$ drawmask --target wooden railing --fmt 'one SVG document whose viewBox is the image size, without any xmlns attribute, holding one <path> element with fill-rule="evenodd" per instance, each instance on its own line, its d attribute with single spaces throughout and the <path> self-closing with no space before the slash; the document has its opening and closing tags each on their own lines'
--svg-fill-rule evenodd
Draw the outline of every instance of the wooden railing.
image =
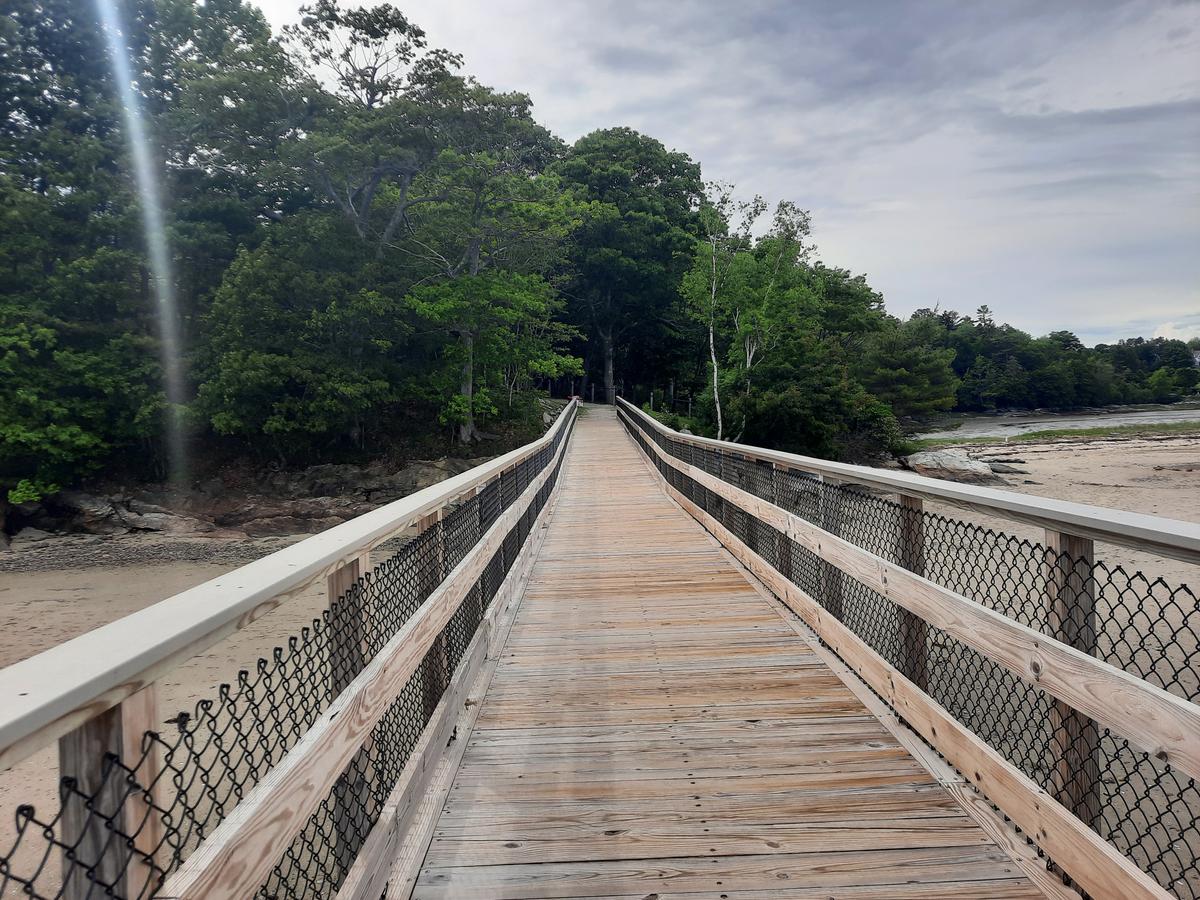
<svg viewBox="0 0 1200 900">
<path fill-rule="evenodd" d="M 907 473 L 870 469 L 681 434 L 621 399 L 619 413 L 663 480 L 669 493 L 827 644 L 916 731 L 1021 828 L 1065 872 L 1094 897 L 1168 897 L 1162 886 L 1089 826 L 1095 821 L 1099 777 L 1077 771 L 1091 767 L 1097 748 L 1097 725 L 1108 728 L 1186 778 L 1200 778 L 1200 706 L 1093 656 L 1094 632 L 1093 540 L 1101 540 L 1193 563 L 1200 562 L 1200 525 L 934 480 Z M 1028 603 L 1049 606 L 1053 634 L 1042 633 L 925 577 L 922 501 L 931 499 L 1045 528 L 1048 564 L 1045 597 L 1028 597 Z M 931 626 L 1053 698 L 1050 727 L 1052 764 L 1050 793 L 928 695 L 926 654 Z M 800 473 L 822 482 L 854 485 L 898 496 L 899 562 L 886 559 L 838 535 L 844 530 L 835 509 L 804 517 L 785 507 L 777 489 L 751 492 L 671 452 L 685 446 L 780 472 Z M 839 587 L 831 588 L 823 574 L 818 598 L 800 588 L 793 574 L 793 553 L 783 545 L 787 540 L 898 607 L 904 653 L 887 660 L 845 621 Z M 686 481 L 772 529 L 775 543 L 769 548 L 751 546 L 702 504 L 689 499 Z"/>
<path fill-rule="evenodd" d="M 251 897 L 364 744 L 401 689 L 426 658 L 507 537 L 541 492 L 544 500 L 566 448 L 578 407 L 572 400 L 544 436 L 501 457 L 328 530 L 0 671 L 0 768 L 10 768 L 57 739 L 60 776 L 75 779 L 80 795 L 92 796 L 111 821 L 105 827 L 80 804 L 64 805 L 54 844 L 68 853 L 63 868 L 87 868 L 66 879 L 60 896 Z M 146 811 L 156 805 L 154 796 L 133 796 L 112 774 L 111 759 L 139 760 L 144 754 L 143 735 L 163 728 L 155 683 L 177 666 L 282 605 L 314 583 L 325 581 L 331 604 L 371 568 L 371 551 L 412 527 L 423 529 L 436 525 L 445 510 L 546 451 L 550 458 L 451 571 L 438 572 L 427 600 L 345 686 L 283 758 L 246 795 L 164 885 L 160 878 L 181 860 L 163 860 L 162 822 Z M 462 706 L 466 675 L 444 672 L 441 699 L 342 889 L 345 896 L 378 897 L 392 849 Z M 491 623 L 504 602 L 492 602 L 458 668 L 472 671 L 492 648 Z M 164 789 L 154 758 L 142 762 L 138 783 Z M 508 577 L 496 594 L 502 601 L 519 577 L 522 559 L 508 561 Z M 538 532 L 539 518 L 522 548 L 526 556 Z M 112 834 L 132 835 L 130 848 Z"/>
</svg>

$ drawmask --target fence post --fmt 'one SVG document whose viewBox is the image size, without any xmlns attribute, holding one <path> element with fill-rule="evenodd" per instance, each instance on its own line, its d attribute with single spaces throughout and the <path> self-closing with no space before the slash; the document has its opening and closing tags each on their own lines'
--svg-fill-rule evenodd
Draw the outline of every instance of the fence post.
<svg viewBox="0 0 1200 900">
<path fill-rule="evenodd" d="M 326 579 L 327 605 L 330 611 L 330 686 L 333 697 L 339 695 L 364 667 L 366 659 L 366 613 L 361 592 L 351 590 L 358 580 L 370 570 L 370 555 L 368 551 L 336 569 Z M 335 845 L 332 852 L 344 870 L 348 870 L 357 852 L 352 838 L 355 832 L 355 807 L 362 805 L 370 789 L 365 776 L 366 761 L 370 758 L 368 742 L 355 758 L 356 765 L 352 766 L 353 779 L 339 779 L 334 788 L 333 811 Z M 344 596 L 346 605 L 344 615 L 334 616 L 334 608 Z"/>
<path fill-rule="evenodd" d="M 1047 529 L 1045 534 L 1047 553 L 1048 624 L 1051 636 L 1089 655 L 1095 654 L 1097 637 L 1094 580 L 1092 574 L 1094 544 L 1092 540 L 1063 532 Z M 1099 731 L 1094 722 L 1068 705 L 1054 699 L 1051 706 L 1049 720 L 1050 726 L 1051 758 L 1053 762 L 1052 794 L 1086 824 L 1092 826 L 1100 811 Z"/>
<path fill-rule="evenodd" d="M 792 581 L 792 556 L 789 538 L 783 532 L 777 532 L 775 539 L 777 568 L 781 575 L 789 581 Z M 780 475 L 787 470 L 781 469 L 776 463 L 771 463 L 772 481 L 772 494 L 771 501 L 775 506 L 783 508 L 784 492 L 780 485 Z"/>
<path fill-rule="evenodd" d="M 899 607 L 900 652 L 902 663 L 901 670 L 905 676 L 924 692 L 928 691 L 928 624 L 919 616 Z M 915 574 L 925 575 L 925 541 L 923 511 L 923 501 L 917 497 L 900 495 L 899 548 L 899 564 Z"/>
<path fill-rule="evenodd" d="M 434 641 L 423 666 L 422 678 L 424 715 L 427 720 L 438 704 L 449 678 L 449 656 L 446 637 L 443 632 Z M 426 573 L 429 589 L 432 590 L 446 578 L 446 549 L 443 522 L 446 508 L 442 508 L 420 519 L 418 523 L 419 534 L 435 529 L 435 545 L 429 568 Z"/>
<path fill-rule="evenodd" d="M 841 501 L 836 495 L 837 483 L 823 475 L 818 475 L 819 488 L 818 507 L 821 528 L 835 536 L 839 535 L 841 528 Z M 821 600 L 826 610 L 839 621 L 843 618 L 842 574 L 837 565 L 821 560 Z"/>
<path fill-rule="evenodd" d="M 75 778 L 76 788 L 66 796 L 60 826 L 60 839 L 72 849 L 70 858 L 65 851 L 62 859 L 63 899 L 78 900 L 106 892 L 97 885 L 109 886 L 115 896 L 146 896 L 155 891 L 157 874 L 151 862 L 163 839 L 163 822 L 152 805 L 160 789 L 161 760 L 156 745 L 143 749 L 144 733 L 156 730 L 158 718 L 156 685 L 151 684 L 59 739 L 59 776 Z M 140 791 L 128 783 L 125 771 L 106 758 L 111 754 L 119 757 L 124 766 L 135 771 Z M 133 852 L 126 846 L 126 837 L 132 837 Z"/>
</svg>

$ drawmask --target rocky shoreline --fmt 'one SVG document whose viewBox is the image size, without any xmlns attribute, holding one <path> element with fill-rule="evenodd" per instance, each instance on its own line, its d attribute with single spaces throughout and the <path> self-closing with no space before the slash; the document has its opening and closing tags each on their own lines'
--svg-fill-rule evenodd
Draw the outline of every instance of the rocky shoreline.
<svg viewBox="0 0 1200 900">
<path fill-rule="evenodd" d="M 125 547 L 140 560 L 196 560 L 237 561 L 226 556 L 240 546 L 247 548 L 237 559 L 254 558 L 262 553 L 258 539 L 317 533 L 481 464 L 487 459 L 446 458 L 418 461 L 397 468 L 383 461 L 364 466 L 323 464 L 295 473 L 270 473 L 246 485 L 213 478 L 186 495 L 171 491 L 162 485 L 129 490 L 118 487 L 96 492 L 63 491 L 39 502 L 9 505 L 0 526 L 0 571 L 24 571 L 33 563 L 16 557 L 81 554 L 90 564 L 120 562 L 103 556 L 107 551 L 122 556 Z"/>
</svg>

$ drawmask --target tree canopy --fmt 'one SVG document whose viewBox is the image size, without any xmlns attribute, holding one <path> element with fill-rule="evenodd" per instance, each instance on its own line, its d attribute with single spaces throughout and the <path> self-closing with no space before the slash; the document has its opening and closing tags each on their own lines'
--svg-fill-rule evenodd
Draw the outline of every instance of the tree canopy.
<svg viewBox="0 0 1200 900">
<path fill-rule="evenodd" d="M 691 428 L 723 437 L 849 460 L 898 447 L 903 426 L 942 412 L 1176 400 L 1197 390 L 1193 348 L 1178 340 L 1133 338 L 1088 349 L 1069 331 L 1035 337 L 1003 323 L 985 306 L 970 316 L 933 306 L 899 320 L 863 276 L 817 258 L 802 197 L 765 200 L 726 184 L 705 183 L 695 159 L 629 127 L 602 128 L 566 144 L 537 121 L 529 96 L 481 85 L 454 51 L 433 47 L 419 25 L 390 3 L 360 8 L 317 0 L 281 35 L 245 0 L 124 0 L 120 7 L 138 97 L 161 184 L 182 327 L 191 442 L 207 459 L 235 455 L 288 465 L 376 456 L 420 446 L 475 454 L 479 443 L 524 440 L 542 424 L 536 400 L 546 394 L 629 398 L 685 417 Z M 146 479 L 163 476 L 166 404 L 152 284 L 118 92 L 93 4 L 62 0 L 11 0 L 0 21 L 0 502 L 24 502 L 117 467 Z"/>
</svg>

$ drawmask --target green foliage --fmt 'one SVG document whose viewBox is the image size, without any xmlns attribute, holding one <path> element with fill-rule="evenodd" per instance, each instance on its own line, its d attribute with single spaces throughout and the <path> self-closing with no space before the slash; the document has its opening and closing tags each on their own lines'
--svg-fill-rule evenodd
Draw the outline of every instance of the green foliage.
<svg viewBox="0 0 1200 900">
<path fill-rule="evenodd" d="M 599 129 L 567 147 L 536 121 L 528 95 L 494 90 L 461 73 L 457 54 L 429 46 L 424 31 L 391 4 L 345 8 L 336 0 L 316 0 L 280 38 L 244 0 L 124 0 L 122 11 L 136 84 L 162 185 L 191 398 L 185 413 L 199 451 L 217 446 L 297 462 L 386 452 L 403 441 L 461 445 L 538 421 L 538 392 L 587 394 L 595 382 L 642 400 L 653 392 L 658 415 L 674 425 L 725 436 L 818 455 L 856 460 L 902 446 L 898 423 L 954 408 L 964 410 L 1176 400 L 1196 391 L 1195 342 L 1137 338 L 1089 350 L 1069 331 L 1036 338 L 1002 323 L 985 307 L 971 317 L 934 309 L 893 320 L 864 276 L 809 260 L 809 215 L 792 202 L 779 203 L 764 234 L 751 224 L 767 210 L 760 198 L 737 204 L 730 186 L 704 185 L 695 160 L 629 128 Z M 154 306 L 120 109 L 93 3 L 70 0 L 10 0 L 0 22 L 0 272 L 0 496 L 22 504 L 119 464 L 145 477 L 162 475 L 165 404 Z"/>
<path fill-rule="evenodd" d="M 702 191 L 699 166 L 684 154 L 667 150 L 660 142 L 627 128 L 614 128 L 591 133 L 579 139 L 555 169 L 567 190 L 581 203 L 581 218 L 570 239 L 567 269 L 571 300 L 568 320 L 588 336 L 589 370 L 598 371 L 607 391 L 615 391 L 615 371 L 618 366 L 633 379 L 641 379 L 656 369 L 655 362 L 678 353 L 671 321 L 677 305 L 680 278 L 690 265 L 692 248 L 699 224 L 695 209 Z"/>
<path fill-rule="evenodd" d="M 921 320 L 911 320 L 903 325 L 873 333 L 854 366 L 864 387 L 873 395 L 888 404 L 897 416 L 916 419 L 952 409 L 956 401 L 959 381 L 951 366 L 955 353 L 954 349 L 931 347 L 922 334 Z"/>
</svg>

